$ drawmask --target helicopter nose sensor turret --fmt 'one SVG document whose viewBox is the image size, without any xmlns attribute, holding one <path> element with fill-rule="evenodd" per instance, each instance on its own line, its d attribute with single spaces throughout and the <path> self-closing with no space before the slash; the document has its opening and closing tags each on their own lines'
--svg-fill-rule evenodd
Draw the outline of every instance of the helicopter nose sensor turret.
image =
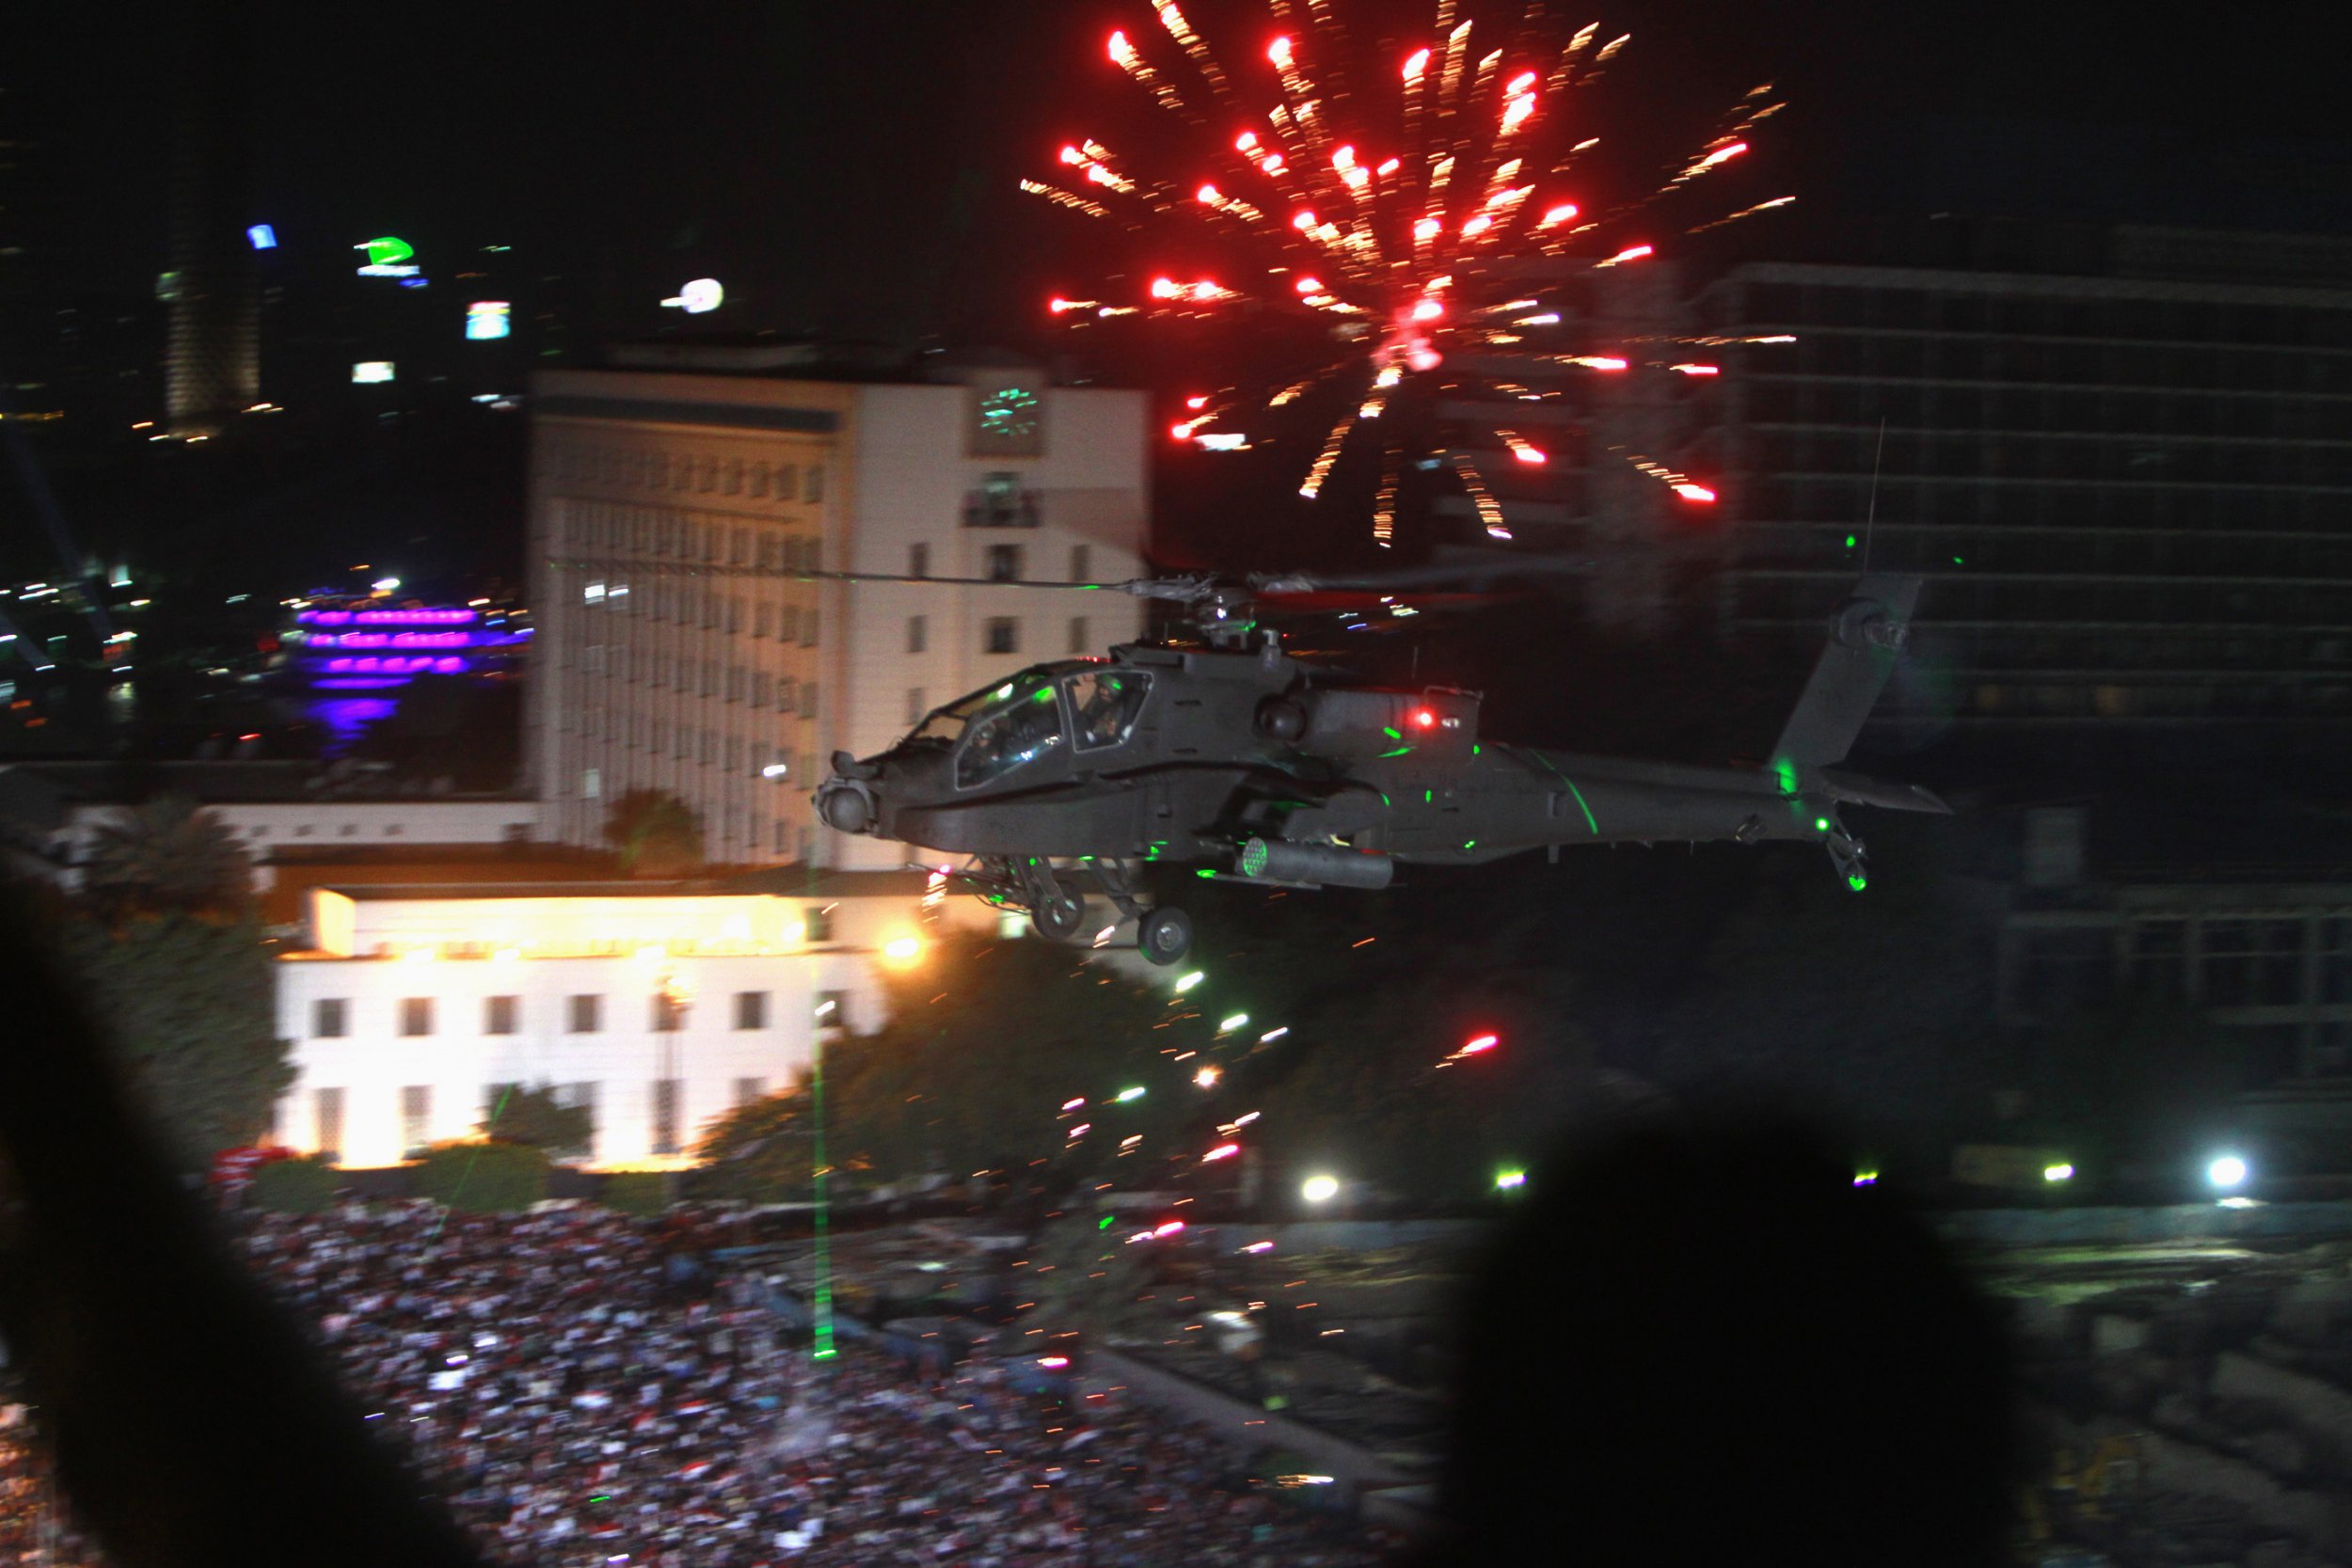
<svg viewBox="0 0 2352 1568">
<path fill-rule="evenodd" d="M 873 832 L 879 819 L 879 811 L 870 784 L 862 779 L 841 777 L 837 772 L 821 784 L 816 794 L 815 808 L 820 819 L 835 831 L 849 834 L 866 834 Z"/>
</svg>

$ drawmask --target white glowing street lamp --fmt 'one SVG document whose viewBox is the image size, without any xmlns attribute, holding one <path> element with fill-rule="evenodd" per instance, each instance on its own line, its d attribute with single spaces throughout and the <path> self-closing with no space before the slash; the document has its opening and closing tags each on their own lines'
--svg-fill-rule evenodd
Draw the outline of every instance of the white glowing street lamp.
<svg viewBox="0 0 2352 1568">
<path fill-rule="evenodd" d="M 1317 1174 L 1305 1179 L 1300 1189 L 1301 1196 L 1308 1203 L 1319 1205 L 1329 1201 L 1338 1196 L 1342 1185 L 1336 1178 L 1327 1174 Z"/>
</svg>

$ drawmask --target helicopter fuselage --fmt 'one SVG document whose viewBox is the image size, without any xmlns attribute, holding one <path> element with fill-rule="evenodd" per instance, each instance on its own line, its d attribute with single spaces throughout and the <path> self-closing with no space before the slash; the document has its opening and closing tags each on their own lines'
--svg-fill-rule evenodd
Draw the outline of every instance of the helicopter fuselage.
<svg viewBox="0 0 2352 1568">
<path fill-rule="evenodd" d="M 947 855 L 1073 861 L 1174 862 L 1248 879 L 1251 841 L 1304 846 L 1409 863 L 1474 863 L 1559 844 L 1821 837 L 1836 830 L 1836 800 L 1767 769 L 1708 768 L 1545 751 L 1480 739 L 1478 695 L 1453 689 L 1393 689 L 1345 683 L 1319 667 L 1274 653 L 1135 644 L 1114 649 L 1109 659 L 1039 666 L 983 694 L 954 737 L 921 731 L 874 758 L 848 766 L 820 801 L 830 823 Z M 1109 682 L 1142 684 L 1124 725 L 1089 724 Z"/>
</svg>

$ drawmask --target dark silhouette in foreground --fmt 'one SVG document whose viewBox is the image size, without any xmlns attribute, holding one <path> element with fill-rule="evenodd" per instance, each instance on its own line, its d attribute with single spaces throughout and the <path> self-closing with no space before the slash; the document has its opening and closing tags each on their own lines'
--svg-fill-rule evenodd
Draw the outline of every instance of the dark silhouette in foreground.
<svg viewBox="0 0 2352 1568">
<path fill-rule="evenodd" d="M 1716 1565 L 1738 1561 L 1936 1568 L 2004 1561 L 2012 1388 L 2001 1326 L 1932 1235 L 1888 1190 L 1855 1185 L 1852 1171 L 1803 1132 L 1743 1121 L 1701 1129 L 1649 1125 L 1572 1150 L 1530 1173 L 1530 1205 L 1495 1243 L 1464 1320 L 1461 1397 L 1439 1501 L 1451 1533 L 1425 1561 L 1485 1568 L 1560 1562 Z"/>
<path fill-rule="evenodd" d="M 85 1006 L 66 990 L 13 889 L 0 888 L 0 989 L 10 1013 L 0 1032 L 0 1334 L 54 1443 L 57 1477 L 74 1510 L 121 1568 L 437 1567 L 478 1560 L 446 1512 L 367 1430 L 361 1409 L 333 1383 L 328 1364 L 232 1257 L 200 1197 L 181 1186 L 102 1056 Z"/>
</svg>

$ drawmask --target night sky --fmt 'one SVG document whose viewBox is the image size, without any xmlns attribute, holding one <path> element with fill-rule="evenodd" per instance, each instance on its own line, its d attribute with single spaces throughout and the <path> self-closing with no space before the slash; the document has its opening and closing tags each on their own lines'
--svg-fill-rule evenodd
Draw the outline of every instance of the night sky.
<svg viewBox="0 0 2352 1568">
<path fill-rule="evenodd" d="M 1062 139 L 1135 124 L 1137 95 L 1101 52 L 1112 25 L 1152 28 L 1144 4 L 691 3 L 660 6 L 246 6 L 257 113 L 254 216 L 273 221 L 289 246 L 337 245 L 389 231 L 434 248 L 497 243 L 533 247 L 555 269 L 593 273 L 628 326 L 663 325 L 649 302 L 701 272 L 723 277 L 739 305 L 731 325 L 902 340 L 1032 341 L 1044 292 L 1090 282 L 1076 222 L 1014 192 L 1019 174 L 1044 171 Z M 1968 210 L 2312 230 L 2352 222 L 2352 158 L 2318 7 L 2265 6 L 2225 11 L 2076 4 L 1903 7 L 1838 0 L 1661 0 L 1594 10 L 1605 32 L 1635 35 L 1616 71 L 1611 127 L 1640 146 L 1645 128 L 1686 147 L 1717 108 L 1759 79 L 1777 79 L 1795 104 L 1759 166 L 1812 213 Z M 55 152 L 72 246 L 94 285 L 144 291 L 161 267 L 174 65 L 187 46 L 164 7 L 141 28 L 108 8 L 50 7 L 0 64 Z M 1249 58 L 1274 30 L 1262 6 L 1196 0 L 1189 12 L 1232 62 Z M 1372 0 L 1344 8 L 1360 32 L 1425 39 L 1427 7 Z"/>
</svg>

